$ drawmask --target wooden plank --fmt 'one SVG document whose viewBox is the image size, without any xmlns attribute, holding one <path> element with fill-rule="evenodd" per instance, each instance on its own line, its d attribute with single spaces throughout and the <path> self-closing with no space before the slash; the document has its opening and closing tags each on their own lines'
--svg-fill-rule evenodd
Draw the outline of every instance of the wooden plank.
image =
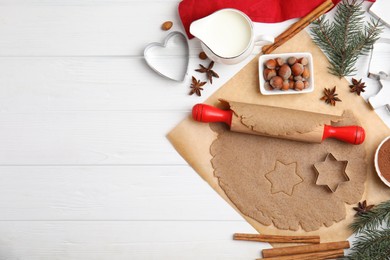
<svg viewBox="0 0 390 260">
<path fill-rule="evenodd" d="M 1 242 L 1 259 L 19 259 L 40 260 L 56 259 L 60 260 L 64 259 L 80 260 L 91 259 L 141 260 L 152 259 L 184 259 L 188 260 L 209 259 L 229 259 L 240 260 L 253 259 L 259 256 L 260 248 L 270 246 L 263 243 L 232 241 L 232 234 L 238 230 L 246 232 L 254 232 L 247 222 L 213 221 L 187 222 L 157 221 L 129 221 L 61 222 L 53 222 L 41 221 L 37 222 L 23 221 L 8 221 L 0 222 Z"/>
<path fill-rule="evenodd" d="M 118 56 L 129 55 L 141 55 L 145 46 L 150 42 L 161 41 L 168 33 L 159 28 L 164 21 L 169 20 L 175 22 L 172 30 L 181 30 L 181 25 L 177 11 L 177 2 L 169 1 L 145 1 L 118 2 L 114 5 L 107 2 L 85 4 L 80 5 L 73 1 L 74 5 L 64 5 L 50 4 L 48 0 L 41 4 L 33 5 L 23 5 L 4 4 L 0 9 L 0 55 L 6 56 L 91 56 L 114 55 Z"/>
<path fill-rule="evenodd" d="M 0 171 L 0 203 L 1 207 L 0 220 L 116 220 L 120 221 L 127 220 L 163 220 L 176 221 L 191 220 L 195 221 L 204 220 L 225 220 L 243 221 L 242 217 L 220 197 L 188 166 L 161 166 L 157 167 L 149 166 L 62 166 L 1 166 Z"/>
<path fill-rule="evenodd" d="M 187 78 L 185 82 L 176 82 L 165 79 L 150 69 L 142 57 L 67 57 L 45 58 L 17 57 L 0 57 L 0 107 L 1 112 L 63 111 L 112 110 L 190 110 L 193 104 L 201 102 L 215 91 L 227 79 L 215 79 L 213 85 L 206 85 L 201 97 L 189 96 L 190 86 L 190 76 L 194 75 L 201 80 L 205 80 L 205 76 L 193 71 L 200 62 L 196 59 L 191 60 Z M 216 63 L 215 68 L 221 76 L 233 75 L 237 68 L 245 64 L 227 67 Z M 167 66 L 175 69 L 167 59 Z M 207 61 L 202 63 L 207 66 Z"/>
<path fill-rule="evenodd" d="M 78 111 L 71 112 L 23 113 L 8 113 L 0 114 L 0 165 L 62 165 L 66 164 L 79 165 L 110 165 L 115 164 L 130 165 L 139 164 L 160 165 L 185 164 L 184 160 L 180 157 L 164 135 L 175 125 L 189 114 L 188 112 L 162 111 L 152 111 L 148 112 L 140 111 L 129 112 L 125 111 L 115 111 L 111 112 L 99 111 L 82 112 Z"/>
<path fill-rule="evenodd" d="M 172 31 L 184 31 L 177 10 L 178 2 L 173 0 L 163 1 L 122 1 L 118 0 L 113 2 L 105 0 L 99 1 L 58 1 L 22 1 L 0 0 L 0 56 L 106 56 L 141 56 L 146 45 L 152 42 L 162 42 L 168 33 Z M 255 34 L 270 34 L 276 36 L 291 24 L 293 19 L 279 24 L 255 23 L 254 28 Z M 201 50 L 199 40 L 189 40 L 191 54 L 194 58 Z M 169 19 L 175 26 L 168 32 L 161 30 L 161 24 Z"/>
</svg>

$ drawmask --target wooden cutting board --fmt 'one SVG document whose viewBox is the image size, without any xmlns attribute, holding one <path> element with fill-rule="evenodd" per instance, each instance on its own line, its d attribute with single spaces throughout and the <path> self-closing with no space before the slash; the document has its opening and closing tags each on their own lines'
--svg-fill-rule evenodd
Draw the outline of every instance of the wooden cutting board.
<svg viewBox="0 0 390 260">
<path fill-rule="evenodd" d="M 328 73 L 327 69 L 329 62 L 324 54 L 312 41 L 310 37 L 306 32 L 302 31 L 278 49 L 273 53 L 302 52 L 310 52 L 313 56 L 315 89 L 312 93 L 292 95 L 284 95 L 264 96 L 259 92 L 258 56 L 250 62 L 205 102 L 212 105 L 218 104 L 218 98 L 249 103 L 276 106 L 336 115 L 341 115 L 344 109 L 350 109 L 361 122 L 366 131 L 366 139 L 364 144 L 367 154 L 366 159 L 369 165 L 365 191 L 363 198 L 368 200 L 369 204 L 376 204 L 382 201 L 390 199 L 390 189 L 385 186 L 376 175 L 373 162 L 376 148 L 385 137 L 390 135 L 390 130 L 363 99 L 355 94 L 349 92 L 349 84 L 345 78 L 339 78 Z M 233 207 L 239 212 L 220 187 L 213 173 L 213 169 L 210 162 L 211 158 L 209 149 L 211 144 L 216 137 L 216 133 L 211 130 L 208 124 L 204 124 L 193 121 L 190 116 L 177 126 L 168 134 L 168 138 L 181 155 L 209 185 Z M 352 234 L 348 227 L 352 221 L 355 213 L 352 209 L 353 205 L 347 205 L 347 215 L 346 219 L 329 227 L 323 227 L 316 231 L 306 232 L 301 229 L 297 231 L 280 230 L 272 226 L 265 226 L 244 215 L 243 216 L 253 227 L 261 233 L 284 235 L 321 235 L 321 241 L 334 241 L 346 239 Z M 342 100 L 334 107 L 326 104 L 319 99 L 323 96 L 323 88 L 329 88 L 337 86 L 337 92 Z"/>
</svg>

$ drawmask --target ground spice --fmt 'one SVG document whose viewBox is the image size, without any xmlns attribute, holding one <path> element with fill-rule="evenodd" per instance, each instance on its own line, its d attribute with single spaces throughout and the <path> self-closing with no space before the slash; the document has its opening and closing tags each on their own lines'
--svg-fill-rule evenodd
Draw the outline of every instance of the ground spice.
<svg viewBox="0 0 390 260">
<path fill-rule="evenodd" d="M 390 182 L 390 139 L 388 139 L 381 147 L 378 153 L 378 163 L 379 169 L 383 177 Z"/>
</svg>

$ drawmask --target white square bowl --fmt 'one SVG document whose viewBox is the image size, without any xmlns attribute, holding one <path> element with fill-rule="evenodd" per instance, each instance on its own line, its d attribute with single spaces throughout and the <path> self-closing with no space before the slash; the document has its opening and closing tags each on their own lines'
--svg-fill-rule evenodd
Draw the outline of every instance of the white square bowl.
<svg viewBox="0 0 390 260">
<path fill-rule="evenodd" d="M 265 54 L 260 56 L 258 62 L 259 78 L 260 88 L 260 92 L 264 95 L 272 95 L 295 94 L 311 93 L 314 89 L 314 81 L 313 58 L 311 53 L 305 52 L 299 53 L 294 53 L 272 54 Z M 306 57 L 308 60 L 308 65 L 310 72 L 310 78 L 308 79 L 309 83 L 309 87 L 300 91 L 292 90 L 294 89 L 284 90 L 276 90 L 278 89 L 269 90 L 265 89 L 264 85 L 266 81 L 265 80 L 263 74 L 264 68 L 264 64 L 267 60 L 272 59 L 281 58 L 286 60 L 290 57 L 294 57 L 299 58 Z"/>
</svg>

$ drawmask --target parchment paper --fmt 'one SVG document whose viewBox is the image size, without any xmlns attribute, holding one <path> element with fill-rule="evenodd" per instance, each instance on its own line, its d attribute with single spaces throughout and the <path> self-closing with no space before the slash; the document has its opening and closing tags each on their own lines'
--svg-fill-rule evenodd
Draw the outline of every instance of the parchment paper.
<svg viewBox="0 0 390 260">
<path fill-rule="evenodd" d="M 390 189 L 383 184 L 375 173 L 373 161 L 376 148 L 382 139 L 390 135 L 390 131 L 370 107 L 361 97 L 349 92 L 349 84 L 344 78 L 340 79 L 327 73 L 328 60 L 318 47 L 312 42 L 310 37 L 306 32 L 302 31 L 278 49 L 273 53 L 300 52 L 311 52 L 313 56 L 314 69 L 315 89 L 312 93 L 297 95 L 262 96 L 259 91 L 257 56 L 205 102 L 216 106 L 219 98 L 257 104 L 269 105 L 336 115 L 341 115 L 344 110 L 351 109 L 366 131 L 366 139 L 364 145 L 366 150 L 368 166 L 365 192 L 362 199 L 367 199 L 369 204 L 376 204 L 384 200 L 390 199 Z M 214 175 L 211 162 L 210 146 L 218 134 L 210 129 L 209 125 L 193 121 L 190 116 L 181 122 L 168 134 L 168 138 L 177 150 L 183 157 L 208 184 L 233 207 L 237 209 L 218 184 L 217 179 Z M 267 226 L 263 225 L 249 217 L 242 215 L 251 225 L 261 233 L 284 235 L 320 235 L 322 241 L 335 241 L 345 239 L 350 236 L 351 232 L 347 226 L 352 222 L 354 213 L 351 204 L 347 209 L 345 219 L 329 227 L 323 227 L 316 231 L 307 232 L 302 229 L 296 231 L 286 230 L 280 230 L 271 225 Z M 343 102 L 337 102 L 336 107 L 330 106 L 319 100 L 322 96 L 324 87 L 329 88 L 337 85 L 337 91 Z"/>
<path fill-rule="evenodd" d="M 361 158 L 365 158 L 365 151 L 363 146 L 346 144 L 333 139 L 328 139 L 320 144 L 294 141 L 290 140 L 245 134 L 230 131 L 220 123 L 212 125 L 212 129 L 219 133 L 217 139 L 211 144 L 212 163 L 214 170 L 214 175 L 218 180 L 220 186 L 231 201 L 242 213 L 265 225 L 273 225 L 280 229 L 288 230 L 297 230 L 301 227 L 306 231 L 318 230 L 323 225 L 330 226 L 346 217 L 345 203 L 358 203 L 364 191 L 364 184 L 367 173 L 367 164 Z M 345 111 L 341 121 L 331 125 L 359 125 L 350 111 Z M 329 152 L 334 155 L 338 163 L 333 165 L 329 162 L 323 163 Z M 328 183 L 326 187 L 316 184 L 317 174 L 320 178 L 320 182 Z M 338 187 L 333 193 L 328 187 L 332 187 L 335 180 Z M 343 182 L 340 177 L 349 175 L 349 181 Z M 334 178 L 328 180 L 325 175 L 335 174 Z M 315 172 L 314 165 L 318 165 L 319 175 Z M 321 169 L 320 165 L 324 165 L 325 171 Z M 347 165 L 342 161 L 348 161 Z"/>
</svg>

